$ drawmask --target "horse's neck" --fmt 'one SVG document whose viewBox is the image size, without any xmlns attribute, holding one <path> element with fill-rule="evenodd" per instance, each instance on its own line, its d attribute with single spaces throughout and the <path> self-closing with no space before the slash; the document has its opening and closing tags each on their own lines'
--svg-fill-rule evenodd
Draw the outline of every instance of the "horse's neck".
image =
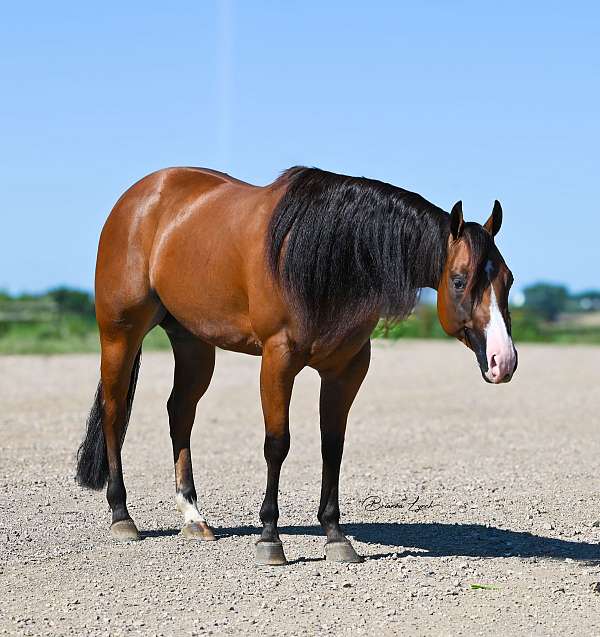
<svg viewBox="0 0 600 637">
<path fill-rule="evenodd" d="M 433 208 L 422 213 L 426 217 L 426 221 L 414 230 L 420 233 L 420 244 L 419 261 L 422 266 L 421 276 L 423 277 L 419 283 L 420 288 L 438 289 L 446 260 L 448 241 L 450 230 L 450 215 L 441 209 Z"/>
</svg>

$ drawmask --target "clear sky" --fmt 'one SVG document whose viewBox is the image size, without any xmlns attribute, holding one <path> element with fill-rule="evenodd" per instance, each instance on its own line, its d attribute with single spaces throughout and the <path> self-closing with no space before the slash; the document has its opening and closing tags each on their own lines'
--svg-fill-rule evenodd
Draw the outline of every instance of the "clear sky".
<svg viewBox="0 0 600 637">
<path fill-rule="evenodd" d="M 97 239 L 104 219 L 123 190 L 147 172 L 170 165 L 209 166 L 255 183 L 268 183 L 284 168 L 298 163 L 385 180 L 420 193 L 446 210 L 462 198 L 466 219 L 485 221 L 496 197 L 503 203 L 505 218 L 498 242 L 520 287 L 537 280 L 562 281 L 576 290 L 600 286 L 600 192 L 600 2 L 497 2 L 434 0 L 415 2 L 210 0 L 145 2 L 16 2 L 3 5 L 0 27 L 0 288 L 35 291 L 62 283 L 92 289 Z"/>
</svg>

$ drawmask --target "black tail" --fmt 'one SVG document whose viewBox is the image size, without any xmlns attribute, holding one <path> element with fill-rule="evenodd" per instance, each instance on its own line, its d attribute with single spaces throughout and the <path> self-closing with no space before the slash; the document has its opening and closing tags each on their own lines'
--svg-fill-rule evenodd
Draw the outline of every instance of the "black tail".
<svg viewBox="0 0 600 637">
<path fill-rule="evenodd" d="M 102 382 L 98 386 L 93 404 L 87 420 L 85 437 L 79 448 L 77 455 L 77 465 L 76 480 L 81 486 L 96 490 L 102 489 L 106 484 L 108 477 L 108 465 L 105 441 L 102 425 L 103 412 Z M 141 348 L 134 362 L 127 397 L 127 406 L 126 419 L 121 440 L 122 445 L 124 438 L 132 407 L 138 375 L 141 357 Z"/>
</svg>

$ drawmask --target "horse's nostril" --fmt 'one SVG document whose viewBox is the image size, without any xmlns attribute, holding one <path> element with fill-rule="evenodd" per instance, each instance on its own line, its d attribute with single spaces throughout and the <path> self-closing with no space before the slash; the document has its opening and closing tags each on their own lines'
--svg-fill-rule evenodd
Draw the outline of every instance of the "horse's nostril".
<svg viewBox="0 0 600 637">
<path fill-rule="evenodd" d="M 507 373 L 503 378 L 503 382 L 508 382 L 511 378 L 511 374 L 509 373 Z"/>
</svg>

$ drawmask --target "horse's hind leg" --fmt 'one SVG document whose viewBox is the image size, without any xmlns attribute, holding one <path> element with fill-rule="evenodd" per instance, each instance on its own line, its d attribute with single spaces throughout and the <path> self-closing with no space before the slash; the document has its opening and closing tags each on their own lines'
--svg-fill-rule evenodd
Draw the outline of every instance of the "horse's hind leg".
<svg viewBox="0 0 600 637">
<path fill-rule="evenodd" d="M 340 528 L 339 491 L 339 478 L 348 412 L 367 372 L 370 360 L 370 343 L 367 343 L 359 353 L 342 369 L 321 373 L 320 418 L 323 467 L 322 474 L 322 485 L 318 518 L 327 536 L 326 555 L 328 560 L 343 562 L 362 562 Z"/>
<path fill-rule="evenodd" d="M 193 477 L 190 444 L 190 440 L 197 403 L 208 388 L 214 370 L 215 348 L 191 335 L 179 326 L 175 326 L 170 319 L 163 323 L 171 342 L 174 354 L 175 366 L 173 388 L 167 405 L 174 458 L 177 508 L 184 516 L 183 536 L 189 539 L 202 540 L 215 540 L 215 535 L 198 508 L 196 491 Z"/>
<path fill-rule="evenodd" d="M 98 307 L 101 348 L 101 386 L 103 415 L 102 426 L 106 447 L 106 455 L 108 466 L 108 477 L 107 498 L 112 514 L 111 534 L 118 539 L 126 541 L 139 539 L 139 533 L 127 509 L 121 457 L 121 451 L 132 403 L 141 346 L 144 336 L 155 324 L 161 308 L 154 301 L 150 301 L 130 312 L 110 313 Z"/>
<path fill-rule="evenodd" d="M 102 386 L 103 416 L 102 426 L 104 434 L 109 473 L 107 492 L 107 498 L 112 514 L 111 534 L 116 538 L 125 541 L 139 539 L 139 533 L 129 514 L 126 504 L 126 492 L 124 484 L 121 457 L 121 449 L 129 414 L 128 397 L 133 368 L 140 349 L 142 337 L 124 333 L 108 337 L 101 333 L 102 351 L 101 372 Z"/>
</svg>

